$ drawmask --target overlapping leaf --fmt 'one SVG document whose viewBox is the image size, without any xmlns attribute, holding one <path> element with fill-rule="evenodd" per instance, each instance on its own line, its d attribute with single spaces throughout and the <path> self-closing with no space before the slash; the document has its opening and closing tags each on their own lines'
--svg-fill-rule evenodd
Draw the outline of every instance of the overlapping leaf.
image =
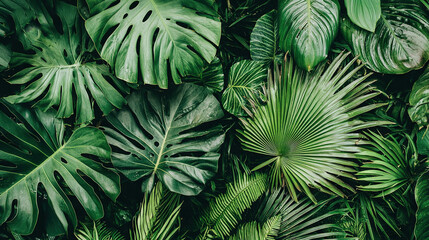
<svg viewBox="0 0 429 240">
<path fill-rule="evenodd" d="M 348 16 L 352 22 L 362 28 L 374 33 L 377 22 L 381 15 L 381 5 L 380 0 L 345 0 L 345 4 L 347 11 Z"/>
<path fill-rule="evenodd" d="M 368 68 L 377 72 L 389 74 L 402 74 L 423 67 L 429 58 L 429 21 L 427 12 L 418 0 L 400 1 L 402 0 L 389 0 L 381 2 L 381 17 L 376 26 L 375 32 L 373 33 L 360 28 L 352 23 L 349 19 L 344 19 L 341 27 L 343 35 L 352 48 L 355 55 L 359 55 L 361 60 L 365 63 Z"/>
<path fill-rule="evenodd" d="M 152 190 L 156 178 L 166 185 L 169 190 L 184 195 L 197 195 L 203 188 L 205 183 L 216 173 L 218 161 L 220 155 L 217 151 L 223 142 L 224 138 L 222 127 L 219 123 L 213 122 L 223 117 L 223 112 L 217 99 L 205 88 L 191 84 L 183 84 L 178 87 L 167 92 L 153 92 L 144 90 L 133 93 L 128 99 L 128 107 L 112 113 L 106 117 L 114 128 L 104 128 L 109 143 L 113 148 L 112 160 L 115 167 L 127 177 L 134 181 L 143 177 L 142 189 L 146 192 Z"/>
<path fill-rule="evenodd" d="M 422 128 L 423 127 L 429 126 L 429 67 L 427 67 L 425 71 L 414 84 L 412 90 L 410 94 L 409 100 L 410 106 L 408 110 L 408 113 L 412 121 L 417 123 L 418 126 Z"/>
<path fill-rule="evenodd" d="M 124 0 L 117 1 L 113 0 L 100 1 L 96 0 L 86 0 L 91 17 L 87 19 L 85 26 L 102 58 L 106 60 L 113 67 L 117 77 L 131 83 L 137 83 L 139 78 L 142 78 L 144 83 L 158 85 L 162 88 L 168 88 L 168 79 L 170 75 L 176 84 L 181 82 L 181 77 L 189 75 L 199 75 L 205 63 L 210 63 L 214 58 L 216 51 L 216 47 L 220 42 L 221 24 L 215 11 L 212 7 L 210 0 L 152 0 L 148 1 Z"/>
<path fill-rule="evenodd" d="M 315 67 L 319 63 L 327 57 L 331 45 L 338 31 L 339 21 L 340 7 L 337 0 L 279 0 L 279 24 L 280 46 L 284 51 L 291 53 L 298 66 L 309 71 Z"/>
<path fill-rule="evenodd" d="M 429 188 L 429 172 L 426 172 L 419 178 L 416 184 L 415 191 L 415 199 L 417 204 L 416 221 L 414 232 L 416 240 L 421 240 L 428 239 L 429 237 L 428 224 L 429 226 L 429 194 L 428 196 Z"/>
<path fill-rule="evenodd" d="M 279 43 L 278 25 L 277 16 L 277 11 L 274 10 L 264 15 L 258 19 L 253 30 L 251 34 L 250 41 L 250 50 L 251 58 L 256 61 L 260 61 L 266 64 L 270 64 L 274 62 L 279 61 L 278 53 Z"/>
<path fill-rule="evenodd" d="M 247 114 L 244 108 L 252 109 L 252 104 L 254 105 L 265 99 L 263 91 L 263 85 L 265 84 L 267 77 L 267 68 L 260 62 L 249 60 L 243 60 L 233 65 L 229 71 L 228 85 L 222 96 L 222 103 L 225 110 L 236 116 L 243 116 Z"/>
<path fill-rule="evenodd" d="M 126 86 L 114 77 L 107 65 L 98 62 L 89 54 L 95 49 L 83 27 L 83 23 L 74 6 L 59 1 L 55 3 L 55 7 L 51 8 L 43 1 L 39 2 L 29 1 L 17 1 L 1 0 L 0 7 L 8 10 L 14 19 L 21 42 L 35 53 L 27 53 L 15 52 L 10 66 L 19 68 L 27 66 L 14 75 L 8 81 L 13 84 L 22 84 L 27 87 L 16 95 L 12 95 L 6 98 L 10 103 L 19 103 L 37 101 L 36 106 L 45 111 L 53 106 L 58 106 L 57 117 L 62 118 L 70 117 L 74 112 L 78 123 L 88 122 L 94 118 L 93 102 L 95 102 L 105 115 L 115 108 L 119 108 L 125 103 L 125 99 L 115 87 L 124 92 L 128 91 Z M 25 18 L 32 14 L 38 23 L 31 21 L 26 23 Z M 62 27 L 58 30 L 54 24 L 55 20 Z M 22 15 L 17 14 L 24 12 L 27 8 L 31 9 Z M 51 10 L 55 12 L 50 14 Z"/>
<path fill-rule="evenodd" d="M 216 57 L 203 71 L 201 75 L 197 77 L 190 76 L 184 79 L 184 82 L 189 82 L 204 86 L 210 90 L 214 92 L 219 92 L 223 90 L 224 86 L 224 75 L 221 61 Z"/>
<path fill-rule="evenodd" d="M 79 201 L 90 217 L 95 220 L 103 216 L 103 205 L 95 193 L 93 187 L 81 176 L 86 176 L 99 185 L 104 192 L 114 201 L 120 192 L 119 181 L 119 176 L 105 168 L 100 163 L 88 158 L 85 154 L 93 155 L 104 161 L 110 160 L 110 148 L 103 133 L 98 129 L 91 127 L 78 128 L 68 140 L 64 140 L 64 134 L 65 126 L 61 120 L 56 119 L 53 112 L 31 111 L 20 106 L 7 104 L 9 111 L 3 109 L 0 113 L 0 131 L 3 135 L 0 141 L 0 199 L 0 223 L 8 222 L 9 227 L 16 233 L 23 234 L 30 234 L 35 227 L 39 212 L 37 194 L 41 184 L 46 192 L 48 199 L 57 218 L 61 223 L 65 232 L 69 226 L 76 227 L 77 223 L 76 214 L 69 198 L 64 191 L 63 182 Z"/>
</svg>

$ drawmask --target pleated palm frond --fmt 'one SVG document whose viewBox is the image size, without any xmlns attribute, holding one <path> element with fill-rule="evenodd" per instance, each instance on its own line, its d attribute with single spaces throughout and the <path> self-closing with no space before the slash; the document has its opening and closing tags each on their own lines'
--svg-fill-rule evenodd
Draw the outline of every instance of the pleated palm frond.
<svg viewBox="0 0 429 240">
<path fill-rule="evenodd" d="M 378 134 L 369 131 L 366 135 L 369 141 L 367 142 L 369 146 L 365 148 L 358 154 L 358 158 L 364 161 L 363 165 L 361 166 L 362 170 L 356 174 L 359 180 L 366 184 L 358 187 L 363 191 L 367 191 L 376 193 L 375 197 L 383 197 L 396 192 L 401 189 L 400 193 L 401 195 L 410 190 L 412 186 L 412 183 L 419 174 L 415 174 L 417 163 L 417 155 L 413 141 L 408 136 L 410 145 L 405 149 L 394 137 L 390 136 L 386 138 Z"/>
<path fill-rule="evenodd" d="M 104 222 L 99 221 L 95 221 L 92 228 L 86 227 L 88 226 L 83 225 L 75 231 L 75 235 L 78 240 L 125 240 L 125 237 L 116 229 L 108 227 Z"/>
<path fill-rule="evenodd" d="M 294 201 L 290 195 L 285 191 L 281 189 L 278 189 L 272 192 L 268 192 L 262 200 L 256 216 L 257 222 L 263 222 L 275 216 L 280 216 L 281 218 L 280 227 L 276 239 L 313 239 L 317 240 L 328 239 L 344 239 L 346 235 L 341 229 L 339 225 L 336 223 L 340 216 L 345 213 L 346 209 L 336 207 L 334 208 L 330 204 L 330 199 L 322 201 L 316 205 L 307 197 L 301 197 L 299 202 Z"/>
<path fill-rule="evenodd" d="M 209 207 L 205 209 L 200 219 L 201 225 L 205 226 L 208 231 L 205 232 L 204 237 L 200 236 L 200 239 L 208 239 L 216 237 L 224 238 L 229 235 L 242 219 L 242 214 L 244 210 L 250 208 L 255 201 L 264 193 L 267 187 L 266 175 L 256 173 L 251 175 L 243 174 L 239 175 L 233 182 L 228 184 L 226 192 L 218 196 L 209 203 Z"/>
<path fill-rule="evenodd" d="M 276 216 L 269 219 L 263 224 L 261 224 L 255 221 L 247 223 L 243 225 L 239 228 L 235 234 L 228 238 L 230 240 L 241 240 L 245 239 L 258 240 L 275 240 L 277 236 L 280 229 L 281 218 L 280 216 Z"/>
<path fill-rule="evenodd" d="M 131 240 L 144 240 L 161 239 L 166 240 L 173 239 L 179 228 L 176 224 L 179 219 L 179 214 L 181 207 L 180 199 L 178 195 L 167 191 L 163 191 L 162 185 L 159 181 L 150 194 L 145 194 L 139 213 L 133 221 L 131 235 Z"/>
<path fill-rule="evenodd" d="M 355 193 L 355 189 L 346 183 L 342 178 L 354 178 L 355 169 L 358 165 L 354 162 L 355 153 L 359 152 L 359 147 L 355 143 L 359 136 L 356 131 L 387 123 L 382 121 L 364 122 L 355 119 L 356 116 L 384 105 L 378 104 L 361 105 L 380 93 L 371 91 L 371 82 L 365 81 L 370 74 L 354 79 L 354 75 L 363 65 L 349 71 L 357 57 L 340 69 L 348 54 L 341 54 L 325 69 L 322 65 L 310 73 L 295 67 L 291 59 L 286 57 L 281 73 L 277 70 L 269 81 L 267 104 L 254 109 L 254 118 L 243 119 L 243 129 L 239 135 L 244 150 L 272 157 L 256 166 L 253 170 L 257 170 L 271 164 L 270 180 L 272 188 L 287 186 L 292 198 L 297 201 L 298 191 L 304 192 L 312 201 L 317 202 L 309 188 L 316 188 L 322 191 L 344 197 L 344 188 Z"/>
</svg>

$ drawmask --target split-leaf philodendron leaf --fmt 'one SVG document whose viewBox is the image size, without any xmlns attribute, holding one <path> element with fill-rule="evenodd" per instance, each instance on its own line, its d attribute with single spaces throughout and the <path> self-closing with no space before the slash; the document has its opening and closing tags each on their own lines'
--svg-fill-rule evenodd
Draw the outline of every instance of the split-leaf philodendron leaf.
<svg viewBox="0 0 429 240">
<path fill-rule="evenodd" d="M 38 101 L 35 105 L 45 111 L 54 106 L 58 106 L 56 117 L 66 118 L 75 113 L 77 123 L 83 123 L 94 119 L 93 101 L 94 101 L 105 115 L 115 108 L 119 108 L 126 102 L 120 92 L 127 92 L 128 88 L 113 75 L 107 65 L 96 61 L 90 53 L 95 51 L 94 46 L 85 31 L 82 20 L 78 14 L 76 7 L 63 2 L 56 2 L 54 7 L 46 6 L 41 3 L 29 1 L 25 2 L 18 2 L 24 6 L 15 3 L 16 0 L 0 0 L 0 7 L 9 11 L 13 18 L 23 46 L 32 52 L 14 52 L 10 66 L 20 68 L 24 66 L 28 66 L 15 74 L 8 80 L 12 84 L 23 84 L 27 86 L 18 94 L 9 96 L 5 99 L 14 104 L 27 102 Z M 37 21 L 26 23 L 25 17 L 32 14 Z M 45 14 L 34 13 L 29 10 L 37 12 L 37 8 Z M 61 29 L 55 27 L 55 22 L 61 25 Z M 55 13 L 49 14 L 53 10 Z"/>
<path fill-rule="evenodd" d="M 171 191 L 184 195 L 196 195 L 203 189 L 204 185 L 216 172 L 220 154 L 216 152 L 225 139 L 221 124 L 215 122 L 223 116 L 223 112 L 218 101 L 208 90 L 203 87 L 192 84 L 183 84 L 178 87 L 167 92 L 155 92 L 143 90 L 133 93 L 128 99 L 128 107 L 110 114 L 106 118 L 114 128 L 105 127 L 105 131 L 108 141 L 113 148 L 112 161 L 115 167 L 133 182 L 143 177 L 142 190 L 148 192 L 153 188 L 155 180 L 159 179 Z"/>
<path fill-rule="evenodd" d="M 162 88 L 167 88 L 169 75 L 177 85 L 181 81 L 181 77 L 189 75 L 199 75 L 205 63 L 211 63 L 216 53 L 216 48 L 220 40 L 221 24 L 210 0 L 144 0 L 139 1 L 133 0 L 122 0 L 118 1 L 112 0 L 101 1 L 97 0 L 86 0 L 91 17 L 86 20 L 86 28 L 102 58 L 106 60 L 113 68 L 117 77 L 131 83 L 137 83 L 139 78 L 142 78 L 144 83 L 158 85 Z"/>
<path fill-rule="evenodd" d="M 85 127 L 77 129 L 67 140 L 65 136 L 65 126 L 62 120 L 56 119 L 53 111 L 43 112 L 39 110 L 29 110 L 19 105 L 11 105 L 4 102 L 6 107 L 2 106 L 0 113 L 0 131 L 2 135 L 0 142 L 0 225 L 7 221 L 11 230 L 19 234 L 30 234 L 35 227 L 39 214 L 38 203 L 41 199 L 37 196 L 42 186 L 54 213 L 66 232 L 70 224 L 74 228 L 77 224 L 77 217 L 71 201 L 65 192 L 65 184 L 68 190 L 72 192 L 90 217 L 95 220 L 103 216 L 103 205 L 92 187 L 82 176 L 88 177 L 96 184 L 114 201 L 120 193 L 119 176 L 105 168 L 102 164 L 83 155 L 93 155 L 104 161 L 109 161 L 111 153 L 110 148 L 105 137 L 101 131 L 93 127 Z"/>
<path fill-rule="evenodd" d="M 429 58 L 429 15 L 425 9 L 418 0 L 409 0 L 405 1 L 399 0 L 387 0 L 381 2 L 381 17 L 376 26 L 375 32 L 373 33 L 360 28 L 354 24 L 349 19 L 343 18 L 341 25 L 341 30 L 344 37 L 348 43 L 352 48 L 354 54 L 359 56 L 369 69 L 380 73 L 393 74 L 402 74 L 417 69 L 422 68 Z"/>
<path fill-rule="evenodd" d="M 284 51 L 289 51 L 292 55 L 298 66 L 309 71 L 326 58 L 332 43 L 337 34 L 339 23 L 340 6 L 337 0 L 279 0 L 279 24 L 280 46 Z"/>
</svg>

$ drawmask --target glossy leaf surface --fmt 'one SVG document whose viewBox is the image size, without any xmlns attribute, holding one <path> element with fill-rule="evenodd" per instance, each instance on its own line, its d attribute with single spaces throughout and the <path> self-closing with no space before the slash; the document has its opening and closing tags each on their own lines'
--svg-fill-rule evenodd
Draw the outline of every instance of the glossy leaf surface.
<svg viewBox="0 0 429 240">
<path fill-rule="evenodd" d="M 373 32 L 375 31 L 376 24 L 379 19 L 381 15 L 381 5 L 380 0 L 344 0 L 347 11 L 348 16 L 354 24 L 368 31 Z"/>
<path fill-rule="evenodd" d="M 402 74 L 423 67 L 429 58 L 429 24 L 428 13 L 422 6 L 419 1 L 413 0 L 408 1 L 394 0 L 387 0 L 382 2 L 381 7 L 381 17 L 376 26 L 375 32 L 373 33 L 360 28 L 347 19 L 343 19 L 341 29 L 344 37 L 353 50 L 354 54 L 359 56 L 369 69 L 380 73 L 393 74 Z"/>
<path fill-rule="evenodd" d="M 291 53 L 295 61 L 298 66 L 309 71 L 326 58 L 332 43 L 337 34 L 339 23 L 340 6 L 337 0 L 279 0 L 279 24 L 280 46 L 284 51 Z"/>
</svg>

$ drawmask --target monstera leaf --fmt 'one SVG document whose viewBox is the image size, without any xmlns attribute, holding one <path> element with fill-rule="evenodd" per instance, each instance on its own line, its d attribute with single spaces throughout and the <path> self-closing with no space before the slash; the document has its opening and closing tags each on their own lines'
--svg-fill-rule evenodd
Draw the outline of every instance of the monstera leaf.
<svg viewBox="0 0 429 240">
<path fill-rule="evenodd" d="M 352 22 L 362 28 L 369 31 L 374 32 L 375 30 L 376 24 L 381 14 L 381 5 L 380 0 L 345 0 L 345 5 L 347 9 L 347 13 Z"/>
<path fill-rule="evenodd" d="M 170 0 L 166 1 L 156 0 L 146 1 L 124 0 L 117 1 L 113 0 L 102 1 L 96 0 L 86 0 L 91 17 L 87 19 L 85 26 L 89 34 L 94 41 L 97 49 L 101 55 L 114 69 L 117 77 L 123 79 L 128 82 L 137 83 L 140 76 L 146 84 L 155 84 L 167 89 L 169 74 L 176 84 L 181 82 L 181 77 L 189 75 L 199 75 L 205 62 L 210 63 L 215 56 L 216 48 L 220 41 L 221 25 L 216 12 L 212 7 L 210 0 Z"/>
<path fill-rule="evenodd" d="M 284 51 L 289 51 L 294 58 L 298 66 L 309 71 L 315 66 L 327 57 L 331 44 L 336 36 L 338 30 L 340 7 L 337 0 L 315 0 L 311 1 L 305 0 L 281 0 L 279 3 L 279 24 L 280 46 Z"/>
<path fill-rule="evenodd" d="M 230 70 L 229 75 L 229 80 L 228 85 L 222 96 L 222 102 L 225 110 L 236 116 L 245 116 L 246 112 L 243 107 L 249 107 L 249 104 L 256 103 L 262 98 L 264 98 L 262 87 L 265 83 L 267 78 L 267 68 L 260 62 L 249 60 L 243 60 L 233 65 Z"/>
<path fill-rule="evenodd" d="M 419 178 L 416 184 L 415 191 L 415 198 L 417 205 L 416 220 L 414 232 L 416 240 L 420 240 L 429 239 L 429 233 L 428 229 L 429 219 L 429 194 L 428 196 L 429 188 L 429 172 L 426 172 Z"/>
<path fill-rule="evenodd" d="M 143 90 L 132 94 L 128 99 L 128 107 L 107 116 L 107 120 L 112 124 L 115 129 L 105 127 L 105 131 L 109 143 L 113 148 L 112 160 L 115 167 L 132 181 L 143 178 L 142 190 L 148 192 L 153 188 L 155 177 L 165 184 L 169 190 L 184 195 L 195 195 L 199 193 L 208 179 L 212 177 L 217 170 L 218 159 L 220 155 L 217 151 L 223 141 L 224 137 L 222 126 L 214 122 L 222 117 L 223 113 L 219 103 L 214 96 L 210 94 L 208 90 L 203 87 L 190 84 L 183 84 L 175 89 L 167 92 L 153 92 Z"/>
<path fill-rule="evenodd" d="M 425 71 L 414 84 L 409 98 L 410 108 L 408 109 L 408 113 L 412 121 L 417 123 L 418 126 L 421 127 L 429 126 L 429 119 L 428 121 L 429 115 L 429 67 L 427 67 Z"/>
<path fill-rule="evenodd" d="M 125 103 L 125 99 L 113 85 L 125 92 L 129 90 L 111 74 L 107 65 L 96 62 L 89 53 L 94 51 L 94 47 L 84 29 L 83 24 L 74 6 L 58 1 L 53 9 L 40 3 L 29 1 L 26 6 L 37 5 L 37 9 L 42 8 L 46 14 L 39 13 L 35 17 L 42 24 L 27 24 L 20 30 L 21 38 L 30 43 L 29 48 L 35 53 L 14 53 L 11 63 L 11 67 L 29 66 L 13 75 L 9 82 L 13 84 L 23 84 L 27 86 L 19 94 L 10 96 L 5 99 L 12 103 L 18 103 L 29 102 L 41 98 L 36 105 L 45 111 L 53 106 L 58 106 L 57 117 L 62 118 L 70 117 L 74 111 L 74 104 L 76 109 L 76 119 L 78 123 L 87 122 L 95 118 L 92 106 L 94 100 L 103 113 L 107 114 L 116 107 L 120 108 Z M 17 6 L 13 5 L 9 7 L 16 23 L 22 24 L 21 15 L 14 14 Z M 52 10 L 60 17 L 55 19 L 47 13 Z M 55 27 L 54 22 L 60 25 L 61 29 Z M 76 96 L 74 100 L 73 92 Z"/>
<path fill-rule="evenodd" d="M 429 58 L 429 24 L 428 15 L 424 8 L 419 1 L 415 0 L 404 1 L 400 0 L 387 0 L 382 2 L 381 7 L 382 11 L 380 20 L 377 23 L 374 34 L 360 28 L 347 19 L 342 22 L 342 33 L 346 40 L 352 48 L 355 55 L 359 55 L 361 60 L 365 63 L 368 68 L 379 73 L 394 74 L 402 74 L 423 67 Z"/>
<path fill-rule="evenodd" d="M 64 183 L 75 196 L 92 219 L 100 219 L 103 215 L 103 207 L 93 188 L 83 177 L 88 177 L 94 182 L 114 201 L 120 193 L 119 176 L 103 167 L 100 163 L 88 158 L 88 154 L 106 161 L 110 159 L 110 148 L 105 137 L 101 131 L 92 127 L 78 128 L 67 141 L 64 136 L 65 127 L 62 120 L 56 119 L 53 111 L 43 112 L 39 110 L 33 111 L 26 109 L 19 105 L 6 105 L 9 110 L 3 107 L 0 113 L 0 131 L 2 135 L 0 142 L 0 225 L 7 221 L 11 230 L 19 234 L 29 234 L 34 230 L 39 213 L 37 192 L 43 186 L 50 204 L 56 216 L 63 226 L 64 230 L 68 229 L 69 224 L 76 228 L 77 222 L 76 214 L 70 200 L 64 191 Z"/>
<path fill-rule="evenodd" d="M 0 70 L 2 70 L 5 68 L 7 68 L 11 57 L 11 53 L 10 48 L 5 45 L 2 38 L 6 37 L 10 32 L 10 27 L 8 22 L 6 16 L 5 12 L 0 8 Z"/>
<path fill-rule="evenodd" d="M 261 61 L 268 64 L 281 60 L 277 54 L 279 46 L 278 23 L 277 18 L 276 20 L 277 12 L 274 10 L 264 15 L 258 19 L 253 30 L 251 34 L 250 43 L 250 53 L 253 60 L 257 61 Z"/>
</svg>

